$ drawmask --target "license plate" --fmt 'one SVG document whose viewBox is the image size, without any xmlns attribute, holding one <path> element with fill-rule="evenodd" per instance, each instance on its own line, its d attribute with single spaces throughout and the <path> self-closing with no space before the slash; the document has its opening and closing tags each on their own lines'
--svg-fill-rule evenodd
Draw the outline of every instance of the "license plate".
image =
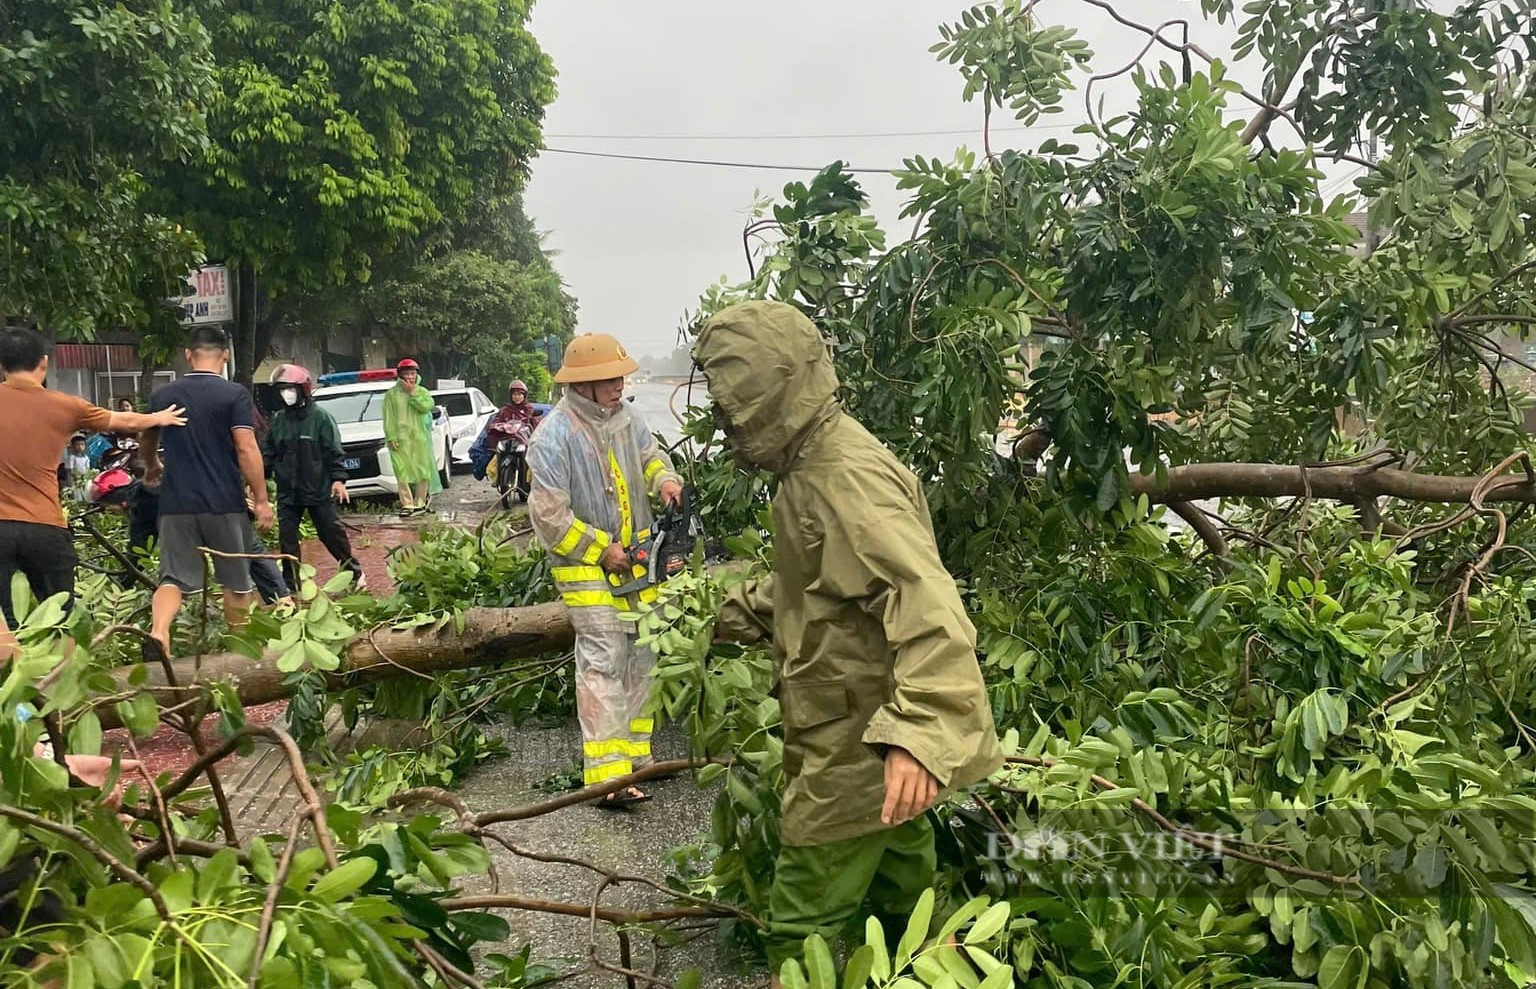
<svg viewBox="0 0 1536 989">
<path fill-rule="evenodd" d="M 361 458 L 353 457 L 343 459 L 342 465 L 345 470 L 356 470 L 361 468 L 362 462 Z"/>
</svg>

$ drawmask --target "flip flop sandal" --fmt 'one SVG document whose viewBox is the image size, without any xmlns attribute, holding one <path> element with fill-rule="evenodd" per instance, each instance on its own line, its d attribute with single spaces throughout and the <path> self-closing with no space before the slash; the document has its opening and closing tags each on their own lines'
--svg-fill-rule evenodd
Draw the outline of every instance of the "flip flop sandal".
<svg viewBox="0 0 1536 989">
<path fill-rule="evenodd" d="M 141 660 L 147 665 L 159 666 L 169 658 L 159 640 L 147 637 L 140 640 L 140 648 Z"/>
<path fill-rule="evenodd" d="M 597 799 L 592 804 L 598 808 L 612 810 L 624 810 L 632 805 L 650 801 L 652 796 L 632 787 Z"/>
</svg>

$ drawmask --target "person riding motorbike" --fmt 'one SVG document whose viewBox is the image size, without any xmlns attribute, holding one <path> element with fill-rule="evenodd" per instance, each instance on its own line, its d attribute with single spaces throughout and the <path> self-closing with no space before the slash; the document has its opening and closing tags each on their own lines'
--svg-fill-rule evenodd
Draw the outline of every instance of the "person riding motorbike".
<svg viewBox="0 0 1536 989">
<path fill-rule="evenodd" d="M 493 445 L 501 439 L 517 437 L 520 433 L 525 441 L 539 421 L 539 411 L 527 400 L 528 388 L 522 380 L 513 380 L 508 389 L 508 403 L 500 408 L 487 427 L 488 439 Z"/>
<path fill-rule="evenodd" d="M 527 399 L 528 389 L 523 380 L 514 380 L 509 387 L 507 404 L 501 407 L 486 427 L 485 441 L 488 448 L 494 451 L 513 454 L 504 464 L 498 465 L 498 471 L 504 467 L 514 470 L 512 481 L 506 486 L 525 498 L 532 482 L 526 456 L 526 449 L 541 415 Z M 501 450 L 504 443 L 511 445 L 507 451 Z"/>
</svg>

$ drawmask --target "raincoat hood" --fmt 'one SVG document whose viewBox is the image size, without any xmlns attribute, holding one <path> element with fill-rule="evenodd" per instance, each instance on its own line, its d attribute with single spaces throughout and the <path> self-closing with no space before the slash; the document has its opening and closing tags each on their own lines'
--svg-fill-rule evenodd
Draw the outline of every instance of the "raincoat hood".
<svg viewBox="0 0 1536 989">
<path fill-rule="evenodd" d="M 841 409 L 836 395 L 839 384 L 825 341 L 811 320 L 789 303 L 754 301 L 730 306 L 709 319 L 700 332 L 692 353 L 707 382 L 709 392 L 725 418 L 728 439 L 737 454 L 752 465 L 778 473 L 788 470 L 807 437 Z"/>
</svg>

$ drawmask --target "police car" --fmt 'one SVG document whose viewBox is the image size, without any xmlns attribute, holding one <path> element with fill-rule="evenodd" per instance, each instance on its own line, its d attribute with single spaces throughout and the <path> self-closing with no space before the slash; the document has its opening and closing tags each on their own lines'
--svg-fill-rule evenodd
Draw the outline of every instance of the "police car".
<svg viewBox="0 0 1536 989">
<path fill-rule="evenodd" d="M 325 374 L 318 377 L 312 400 L 331 415 L 337 423 L 343 448 L 348 490 L 353 497 L 396 497 L 400 488 L 391 464 L 383 427 L 383 407 L 385 394 L 394 386 L 397 374 L 394 368 Z M 450 487 L 453 443 L 450 418 L 442 405 L 436 405 L 432 415 L 432 437 L 441 486 Z"/>
</svg>

